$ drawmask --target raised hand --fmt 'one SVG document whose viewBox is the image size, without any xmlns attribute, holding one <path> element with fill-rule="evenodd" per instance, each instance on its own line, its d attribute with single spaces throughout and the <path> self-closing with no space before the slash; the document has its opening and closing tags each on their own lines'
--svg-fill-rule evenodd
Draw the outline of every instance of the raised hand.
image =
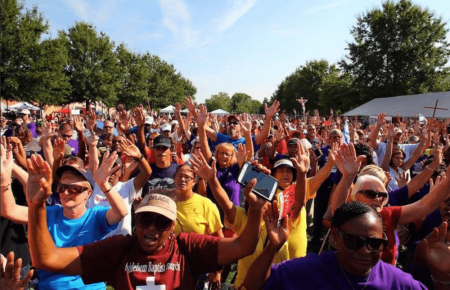
<svg viewBox="0 0 450 290">
<path fill-rule="evenodd" d="M 52 138 L 55 132 L 53 127 L 51 123 L 49 122 L 45 122 L 45 124 L 42 128 L 42 138 L 47 140 Z"/>
<path fill-rule="evenodd" d="M 247 157 L 249 152 L 246 151 L 245 145 L 244 145 L 240 143 L 238 145 L 238 151 L 236 153 L 236 159 L 238 164 L 241 165 L 246 161 Z"/>
<path fill-rule="evenodd" d="M 195 118 L 197 113 L 196 111 L 197 103 L 194 102 L 191 96 L 187 96 L 189 97 L 185 97 L 184 101 L 183 99 L 183 104 L 189 111 Z"/>
<path fill-rule="evenodd" d="M 297 153 L 295 157 L 296 158 L 290 158 L 290 159 L 293 163 L 297 171 L 297 173 L 301 173 L 306 174 L 308 171 L 310 167 L 310 162 L 309 151 L 304 149 L 301 143 L 298 140 L 297 145 Z"/>
<path fill-rule="evenodd" d="M 88 136 L 84 135 L 84 140 L 87 145 L 92 148 L 96 147 L 98 143 L 99 138 L 95 133 L 94 131 L 90 131 L 91 134 Z"/>
<path fill-rule="evenodd" d="M 385 118 L 386 114 L 384 113 L 380 113 L 377 118 L 377 126 L 382 126 L 385 122 Z"/>
<path fill-rule="evenodd" d="M 53 156 L 54 160 L 58 162 L 64 158 L 65 143 L 63 139 L 60 137 L 56 138 L 53 145 Z"/>
<path fill-rule="evenodd" d="M 266 203 L 266 201 L 262 198 L 253 193 L 252 191 L 257 181 L 256 179 L 251 179 L 247 184 L 244 190 L 244 195 L 247 201 L 248 201 L 249 207 L 257 210 L 261 210 L 262 208 Z"/>
<path fill-rule="evenodd" d="M 93 175 L 95 181 L 103 191 L 103 189 L 109 190 L 109 186 L 107 186 L 109 183 L 109 177 L 113 174 L 120 170 L 120 166 L 118 163 L 117 165 L 113 167 L 113 166 L 117 159 L 117 153 L 115 150 L 112 154 L 108 151 L 106 151 L 103 156 L 102 162 L 101 164 L 98 168 L 94 168 Z"/>
<path fill-rule="evenodd" d="M 200 105 L 196 120 L 199 126 L 201 126 L 205 125 L 208 120 L 208 114 L 206 106 L 202 105 Z"/>
<path fill-rule="evenodd" d="M 26 198 L 29 205 L 35 204 L 36 205 L 44 205 L 47 199 L 51 194 L 52 175 L 52 171 L 49 164 L 45 161 L 44 161 L 40 155 L 35 155 L 33 154 L 27 161 L 28 180 L 26 190 L 27 194 Z"/>
<path fill-rule="evenodd" d="M 279 111 L 280 103 L 279 101 L 275 100 L 270 107 L 267 107 L 267 104 L 264 104 L 264 107 L 266 119 L 269 118 L 271 118 Z"/>
<path fill-rule="evenodd" d="M 434 228 L 432 233 L 426 239 L 422 240 L 418 246 L 422 251 L 424 258 L 427 263 L 434 278 L 439 281 L 450 282 L 450 233 L 448 230 L 448 226 L 447 222 L 443 222 L 439 228 Z"/>
<path fill-rule="evenodd" d="M 119 129 L 120 129 L 123 131 L 130 127 L 131 123 L 131 118 L 129 112 L 128 114 L 126 110 L 119 112 L 118 125 Z"/>
<path fill-rule="evenodd" d="M 142 109 L 140 108 L 135 108 L 133 111 L 133 117 L 135 121 L 137 126 L 139 127 L 143 127 L 145 124 L 145 116 Z"/>
<path fill-rule="evenodd" d="M 251 123 L 249 115 L 247 113 L 243 113 L 241 119 L 240 117 L 241 122 L 240 120 L 241 127 L 245 134 L 251 132 Z"/>
<path fill-rule="evenodd" d="M 216 165 L 217 159 L 216 161 L 215 159 L 209 167 L 208 163 L 203 155 L 204 154 L 199 153 L 197 156 L 193 154 L 191 156 L 190 162 L 192 166 L 193 171 L 198 175 L 198 177 L 206 181 L 207 182 L 212 182 L 216 178 L 217 172 Z"/>
<path fill-rule="evenodd" d="M 84 126 L 83 121 L 80 116 L 74 116 L 73 119 L 74 123 L 74 127 L 77 132 L 84 132 Z"/>
<path fill-rule="evenodd" d="M 395 177 L 399 188 L 403 187 L 405 185 L 409 182 L 409 173 L 407 172 L 399 172 L 399 174 Z"/>
<path fill-rule="evenodd" d="M 93 131 L 94 131 L 97 125 L 96 124 L 96 115 L 94 111 L 91 111 L 87 113 L 88 117 L 89 117 L 86 122 L 86 126 L 88 130 Z"/>
<path fill-rule="evenodd" d="M 269 240 L 269 246 L 273 247 L 276 251 L 280 250 L 287 240 L 289 236 L 289 231 L 287 221 L 289 219 L 285 218 L 279 223 L 278 221 L 279 217 L 278 204 L 276 200 L 271 204 L 269 203 L 264 212 L 263 217 L 267 231 L 268 236 Z"/>
<path fill-rule="evenodd" d="M 275 140 L 278 142 L 280 142 L 285 139 L 286 135 L 285 137 L 284 131 L 281 127 L 281 125 L 277 130 L 275 136 Z"/>
<path fill-rule="evenodd" d="M 181 104 L 177 102 L 175 103 L 175 107 L 174 114 L 176 115 L 180 115 L 181 113 Z"/>
<path fill-rule="evenodd" d="M 388 134 L 388 138 L 392 140 L 396 135 L 396 131 L 394 125 L 395 124 L 390 123 L 392 124 L 387 125 Z"/>
<path fill-rule="evenodd" d="M 138 147 L 129 140 L 125 138 L 121 144 L 122 153 L 126 155 L 135 159 L 137 159 L 141 157 L 141 153 Z"/>
<path fill-rule="evenodd" d="M 12 155 L 12 151 L 10 150 L 6 153 L 6 149 L 2 143 L 0 146 L 0 163 L 2 168 L 1 169 L 1 186 L 3 187 L 8 186 L 10 185 L 12 181 L 11 176 L 14 163 Z"/>
<path fill-rule="evenodd" d="M 328 152 L 328 162 L 336 162 L 337 154 L 338 156 L 339 147 L 338 143 L 333 143 L 331 146 L 331 147 Z"/>
<path fill-rule="evenodd" d="M 366 156 L 362 155 L 357 157 L 356 154 L 355 149 L 353 144 L 347 145 L 345 142 L 341 147 L 341 148 L 338 152 L 336 160 L 336 164 L 339 170 L 344 176 L 355 175 L 358 173 L 362 162 Z"/>
<path fill-rule="evenodd" d="M 34 270 L 30 270 L 27 275 L 22 281 L 20 278 L 22 263 L 22 259 L 18 258 L 15 262 L 14 260 L 14 252 L 11 251 L 7 256 L 7 258 L 1 257 L 1 283 L 0 288 L 10 290 L 20 290 L 25 289 L 25 287 L 33 276 Z"/>
</svg>

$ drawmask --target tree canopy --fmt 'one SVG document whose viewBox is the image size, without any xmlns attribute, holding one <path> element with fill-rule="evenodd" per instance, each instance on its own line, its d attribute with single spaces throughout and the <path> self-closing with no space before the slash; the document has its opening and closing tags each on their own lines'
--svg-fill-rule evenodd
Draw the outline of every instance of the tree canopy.
<svg viewBox="0 0 450 290">
<path fill-rule="evenodd" d="M 353 42 L 348 43 L 349 54 L 342 59 L 339 63 L 345 72 L 352 74 L 355 78 L 353 84 L 359 91 L 363 102 L 379 97 L 384 97 L 450 90 L 450 82 L 444 81 L 449 72 L 449 68 L 445 67 L 450 55 L 449 44 L 446 39 L 447 30 L 445 21 L 434 12 L 414 4 L 408 0 L 402 0 L 396 3 L 389 1 L 384 2 L 381 8 L 372 9 L 358 16 L 356 25 L 352 27 L 350 32 L 353 38 Z"/>
</svg>

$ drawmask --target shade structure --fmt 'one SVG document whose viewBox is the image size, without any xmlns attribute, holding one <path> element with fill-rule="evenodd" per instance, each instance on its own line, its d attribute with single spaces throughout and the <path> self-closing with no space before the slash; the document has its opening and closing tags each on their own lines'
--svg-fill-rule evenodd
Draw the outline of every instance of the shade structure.
<svg viewBox="0 0 450 290">
<path fill-rule="evenodd" d="M 450 91 L 446 92 L 442 92 L 422 94 L 391 97 L 374 99 L 358 107 L 343 114 L 345 116 L 375 116 L 381 113 L 386 113 L 387 116 L 395 117 L 398 114 L 403 117 L 412 117 L 416 114 L 420 114 L 426 117 L 431 117 L 433 114 L 433 109 L 425 108 L 423 107 L 434 107 L 437 99 L 438 102 L 437 107 L 444 108 L 448 110 L 442 110 L 436 109 L 435 116 L 437 118 L 450 118 Z"/>
<path fill-rule="evenodd" d="M 39 111 L 40 109 L 40 108 L 31 104 L 27 102 L 20 102 L 13 105 L 9 106 L 9 109 L 14 110 L 19 110 L 26 109 L 35 111 Z"/>
<path fill-rule="evenodd" d="M 228 114 L 230 113 L 226 111 L 221 109 L 216 109 L 218 110 L 215 110 L 210 113 L 215 114 L 221 115 Z"/>
<path fill-rule="evenodd" d="M 72 111 L 68 108 L 65 108 L 61 110 L 60 109 L 59 113 L 68 114 Z"/>
<path fill-rule="evenodd" d="M 169 106 L 160 110 L 160 113 L 173 114 L 174 112 L 175 107 L 171 105 L 169 105 Z"/>
</svg>

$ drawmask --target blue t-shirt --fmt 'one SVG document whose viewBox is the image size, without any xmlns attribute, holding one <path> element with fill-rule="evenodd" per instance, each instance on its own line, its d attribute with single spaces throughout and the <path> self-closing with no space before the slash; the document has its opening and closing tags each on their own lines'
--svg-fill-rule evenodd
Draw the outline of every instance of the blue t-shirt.
<svg viewBox="0 0 450 290">
<path fill-rule="evenodd" d="M 231 143 L 236 149 L 237 151 L 238 147 L 238 144 L 242 144 L 245 145 L 245 138 L 243 137 L 236 139 L 231 139 L 228 135 L 220 134 L 222 133 L 217 133 L 217 138 L 215 142 L 214 141 L 214 145 L 217 145 L 221 143 Z"/>
<path fill-rule="evenodd" d="M 272 271 L 268 281 L 264 284 L 264 289 L 360 289 L 364 288 L 368 290 L 371 289 L 426 289 L 426 287 L 419 282 L 414 280 L 412 276 L 395 267 L 380 260 L 372 269 L 369 276 L 356 276 L 349 273 L 344 273 L 338 262 L 335 252 L 324 252 L 320 256 L 314 253 L 309 253 L 306 257 L 283 261 L 282 263 L 272 266 Z"/>
<path fill-rule="evenodd" d="M 84 215 L 77 219 L 69 219 L 64 216 L 63 211 L 63 207 L 55 205 L 47 207 L 47 221 L 50 234 L 57 247 L 71 247 L 85 245 L 103 239 L 107 233 L 111 232 L 117 228 L 117 224 L 112 225 L 108 225 L 106 218 L 106 213 L 110 207 L 105 207 L 97 206 L 91 209 L 87 209 Z M 85 285 L 79 275 L 69 275 L 59 274 L 42 270 L 38 271 L 38 289 L 106 289 L 104 282 Z"/>
</svg>

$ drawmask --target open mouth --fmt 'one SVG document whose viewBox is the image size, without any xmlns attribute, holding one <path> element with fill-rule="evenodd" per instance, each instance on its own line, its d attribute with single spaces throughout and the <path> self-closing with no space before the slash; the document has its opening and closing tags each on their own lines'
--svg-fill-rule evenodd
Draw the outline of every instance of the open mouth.
<svg viewBox="0 0 450 290">
<path fill-rule="evenodd" d="M 150 245 L 155 243 L 157 242 L 157 238 L 153 236 L 148 235 L 144 235 L 144 239 L 146 243 Z"/>
</svg>

